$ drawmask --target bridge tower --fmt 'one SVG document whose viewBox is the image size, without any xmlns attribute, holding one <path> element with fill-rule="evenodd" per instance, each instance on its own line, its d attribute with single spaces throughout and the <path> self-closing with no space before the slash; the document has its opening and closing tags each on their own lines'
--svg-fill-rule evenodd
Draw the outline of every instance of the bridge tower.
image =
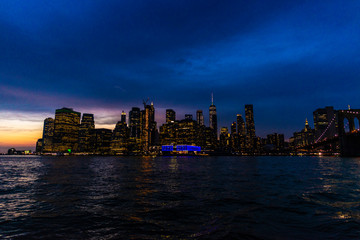
<svg viewBox="0 0 360 240">
<path fill-rule="evenodd" d="M 360 109 L 352 109 L 348 110 L 339 110 L 338 113 L 339 140 L 340 144 L 340 146 L 341 156 L 345 157 L 349 157 L 360 156 L 360 132 L 355 129 L 355 119 L 357 118 L 358 121 L 360 121 Z M 344 120 L 347 119 L 349 123 L 349 126 L 350 132 L 348 133 L 345 132 Z"/>
</svg>

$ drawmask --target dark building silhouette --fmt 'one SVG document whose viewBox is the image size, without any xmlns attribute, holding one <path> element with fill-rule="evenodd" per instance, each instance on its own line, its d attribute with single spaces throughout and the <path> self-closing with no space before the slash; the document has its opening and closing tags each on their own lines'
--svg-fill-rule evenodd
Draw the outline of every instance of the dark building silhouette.
<svg viewBox="0 0 360 240">
<path fill-rule="evenodd" d="M 212 96 L 211 101 L 212 101 L 210 106 L 209 109 L 209 123 L 211 130 L 212 128 L 215 134 L 217 140 L 217 134 L 218 130 L 217 123 L 217 119 L 216 106 L 214 105 L 213 98 L 213 93 Z"/>
<path fill-rule="evenodd" d="M 41 151 L 44 152 L 52 152 L 53 150 L 53 146 L 54 128 L 54 119 L 52 118 L 46 118 L 44 121 L 43 131 L 42 142 L 42 146 Z"/>
<path fill-rule="evenodd" d="M 140 108 L 134 107 L 133 107 L 131 111 L 129 113 L 129 121 L 130 133 L 130 137 L 136 139 L 140 139 L 141 134 L 140 113 Z"/>
<path fill-rule="evenodd" d="M 237 122 L 236 120 L 237 125 L 238 141 L 236 149 L 239 152 L 244 152 L 246 149 L 246 129 L 245 122 L 241 114 L 237 114 Z"/>
<path fill-rule="evenodd" d="M 83 113 L 82 118 L 79 130 L 79 147 L 78 151 L 81 152 L 91 152 L 93 151 L 93 147 L 91 143 L 91 139 L 94 138 L 94 132 L 95 126 L 94 115 L 89 113 Z"/>
<path fill-rule="evenodd" d="M 9 149 L 8 150 L 8 155 L 16 155 L 17 154 L 17 150 L 15 148 L 11 148 Z"/>
<path fill-rule="evenodd" d="M 315 140 L 321 140 L 331 138 L 338 134 L 338 127 L 337 114 L 333 107 L 331 106 L 326 106 L 328 107 L 316 109 L 313 113 L 314 124 L 315 134 Z"/>
<path fill-rule="evenodd" d="M 174 110 L 172 109 L 166 109 L 166 123 L 173 122 L 176 120 L 176 114 Z"/>
<path fill-rule="evenodd" d="M 201 110 L 197 110 L 196 115 L 196 119 L 199 126 L 203 126 L 204 124 L 204 120 L 203 111 Z"/>
<path fill-rule="evenodd" d="M 188 120 L 193 120 L 193 115 L 191 114 L 185 114 L 185 119 Z"/>
<path fill-rule="evenodd" d="M 38 154 L 43 152 L 43 139 L 38 139 L 36 143 L 36 153 Z"/>
<path fill-rule="evenodd" d="M 241 136 L 246 136 L 246 132 L 245 123 L 243 118 L 241 114 L 237 114 L 237 133 Z"/>
<path fill-rule="evenodd" d="M 253 106 L 252 104 L 249 104 L 245 105 L 245 110 L 246 128 L 246 136 L 247 144 L 246 142 L 247 148 L 250 152 L 254 151 L 254 140 L 256 136 L 255 131 L 254 115 L 253 110 Z"/>
<path fill-rule="evenodd" d="M 62 108 L 55 111 L 54 131 L 53 144 L 53 152 L 70 152 L 77 151 L 78 147 L 79 132 L 80 122 L 80 117 L 81 113 L 73 111 L 73 109 L 69 108 Z"/>
<path fill-rule="evenodd" d="M 240 150 L 239 134 L 237 132 L 237 122 L 234 121 L 231 125 L 230 140 L 231 149 L 236 152 L 239 152 Z"/>
<path fill-rule="evenodd" d="M 113 154 L 123 154 L 127 153 L 128 149 L 129 139 L 129 130 L 127 126 L 126 122 L 123 121 L 123 118 L 118 122 L 117 123 L 114 130 L 113 129 L 111 144 L 111 150 Z"/>
<path fill-rule="evenodd" d="M 123 111 L 122 110 L 121 117 L 121 122 L 126 123 L 126 113 Z"/>
</svg>

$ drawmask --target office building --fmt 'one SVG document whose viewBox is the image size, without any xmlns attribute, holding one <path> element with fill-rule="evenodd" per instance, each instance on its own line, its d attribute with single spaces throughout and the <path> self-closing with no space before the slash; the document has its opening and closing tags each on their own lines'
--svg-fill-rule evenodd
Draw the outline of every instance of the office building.
<svg viewBox="0 0 360 240">
<path fill-rule="evenodd" d="M 204 120 L 203 111 L 201 110 L 197 110 L 196 115 L 197 123 L 199 126 L 203 126 L 204 124 Z"/>
<path fill-rule="evenodd" d="M 95 129 L 95 131 L 94 152 L 96 154 L 106 155 L 110 154 L 110 149 L 112 137 L 112 130 L 108 129 L 101 128 L 99 129 Z"/>
<path fill-rule="evenodd" d="M 246 132 L 245 123 L 243 118 L 241 114 L 237 114 L 237 133 L 241 136 L 246 136 Z"/>
<path fill-rule="evenodd" d="M 111 150 L 113 154 L 124 154 L 129 149 L 127 149 L 129 141 L 129 132 L 130 132 L 127 126 L 126 122 L 122 121 L 124 120 L 122 118 L 121 121 L 118 121 L 112 133 L 111 146 Z"/>
<path fill-rule="evenodd" d="M 95 123 L 94 120 L 94 115 L 89 113 L 84 113 L 82 116 L 81 122 L 79 130 L 79 147 L 78 151 L 81 152 L 89 152 L 93 150 L 93 146 L 91 144 L 91 140 L 94 136 Z"/>
<path fill-rule="evenodd" d="M 43 131 L 42 142 L 42 146 L 41 151 L 44 152 L 52 152 L 53 148 L 53 144 L 54 128 L 54 119 L 52 118 L 46 118 L 44 121 Z"/>
<path fill-rule="evenodd" d="M 58 152 L 72 152 L 77 151 L 78 147 L 80 120 L 81 113 L 74 111 L 70 108 L 62 108 L 55 111 L 54 131 L 53 142 L 53 151 Z"/>
<path fill-rule="evenodd" d="M 136 139 L 140 139 L 141 134 L 140 115 L 140 108 L 136 107 L 133 107 L 131 111 L 129 113 L 129 121 L 130 133 L 130 137 Z"/>
<path fill-rule="evenodd" d="M 149 151 L 149 147 L 154 145 L 156 141 L 156 134 L 157 132 L 155 118 L 155 109 L 153 103 L 150 104 L 152 105 L 148 105 L 144 104 L 144 110 L 141 111 L 141 142 L 143 149 L 145 152 Z"/>
</svg>

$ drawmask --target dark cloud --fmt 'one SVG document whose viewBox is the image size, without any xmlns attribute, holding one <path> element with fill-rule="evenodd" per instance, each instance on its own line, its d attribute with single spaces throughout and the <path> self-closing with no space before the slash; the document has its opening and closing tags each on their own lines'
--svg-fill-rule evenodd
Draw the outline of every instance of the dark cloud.
<svg viewBox="0 0 360 240">
<path fill-rule="evenodd" d="M 139 106 L 144 98 L 151 97 L 159 108 L 173 108 L 182 113 L 191 112 L 195 113 L 196 109 L 208 109 L 210 93 L 214 91 L 221 125 L 229 125 L 235 118 L 236 113 L 242 113 L 244 104 L 254 102 L 259 132 L 264 132 L 268 129 L 281 130 L 281 126 L 288 133 L 301 127 L 305 117 L 311 117 L 311 113 L 315 108 L 330 105 L 340 108 L 349 104 L 356 105 L 359 101 L 358 93 L 360 36 L 358 29 L 360 3 L 354 0 L 344 2 L 339 0 L 325 1 L 220 1 L 216 0 L 184 1 L 139 1 L 52 1 L 47 3 L 34 1 L 0 1 L 0 86 L 2 90 L 0 110 L 39 111 L 48 112 L 55 108 L 66 106 L 77 108 L 129 109 L 132 105 Z M 116 116 L 110 115 L 109 119 L 101 118 L 104 123 L 115 121 Z"/>
</svg>

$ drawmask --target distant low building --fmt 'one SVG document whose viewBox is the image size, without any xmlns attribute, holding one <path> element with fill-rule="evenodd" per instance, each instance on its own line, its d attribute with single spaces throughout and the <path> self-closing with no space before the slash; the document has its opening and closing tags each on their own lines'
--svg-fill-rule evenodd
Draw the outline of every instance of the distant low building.
<svg viewBox="0 0 360 240">
<path fill-rule="evenodd" d="M 16 150 L 15 148 L 11 148 L 9 149 L 8 150 L 8 155 L 25 155 L 32 154 L 32 151 L 30 150 Z"/>
</svg>

